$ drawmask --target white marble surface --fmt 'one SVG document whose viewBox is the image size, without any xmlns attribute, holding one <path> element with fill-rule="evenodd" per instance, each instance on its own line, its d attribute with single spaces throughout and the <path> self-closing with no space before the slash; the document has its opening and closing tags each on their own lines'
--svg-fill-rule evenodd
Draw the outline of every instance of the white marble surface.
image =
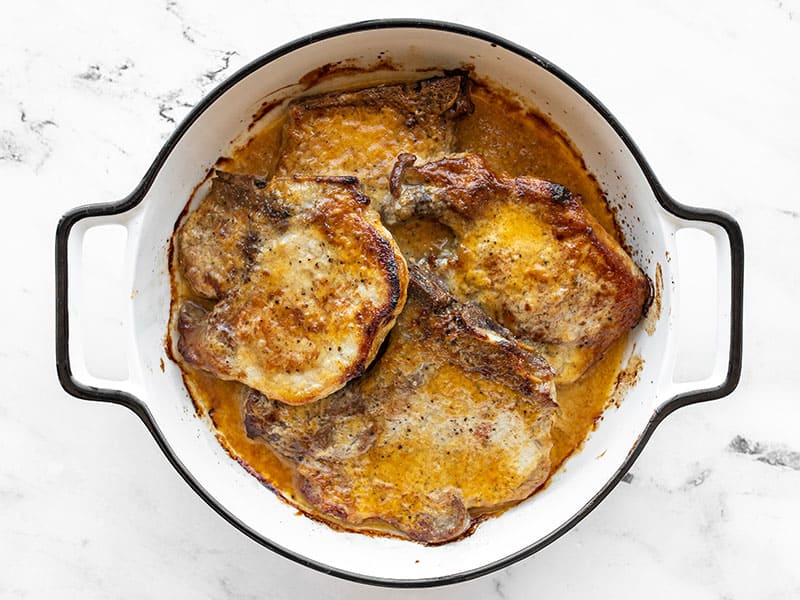
<svg viewBox="0 0 800 600">
<path fill-rule="evenodd" d="M 419 0 L 383 7 L 376 3 L 328 3 L 322 8 L 295 2 L 220 2 L 177 0 L 69 3 L 37 1 L 4 3 L 0 25 L 0 175 L 3 210 L 0 235 L 4 292 L 0 301 L 0 598 L 133 598 L 156 597 L 231 598 L 322 598 L 413 597 L 470 598 L 587 597 L 644 598 L 790 599 L 800 597 L 800 377 L 796 347 L 800 326 L 794 315 L 800 296 L 800 202 L 796 184 L 800 163 L 800 0 L 777 0 L 519 3 L 459 2 L 450 8 Z M 726 399 L 677 411 L 658 429 L 624 483 L 571 532 L 535 556 L 494 575 L 439 590 L 382 590 L 330 578 L 278 557 L 237 532 L 205 505 L 172 470 L 137 417 L 121 407 L 82 402 L 63 393 L 54 375 L 53 238 L 58 216 L 77 204 L 117 200 L 133 188 L 181 116 L 227 74 L 262 53 L 303 34 L 345 22 L 387 16 L 423 17 L 456 21 L 492 31 L 541 53 L 582 81 L 613 111 L 638 143 L 667 189 L 682 202 L 727 210 L 741 222 L 747 249 L 745 361 L 741 387 Z"/>
</svg>

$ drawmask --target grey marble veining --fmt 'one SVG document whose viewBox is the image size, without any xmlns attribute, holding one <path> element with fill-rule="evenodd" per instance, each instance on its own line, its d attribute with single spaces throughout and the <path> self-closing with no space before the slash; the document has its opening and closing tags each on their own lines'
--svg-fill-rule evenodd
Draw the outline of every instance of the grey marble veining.
<svg viewBox="0 0 800 600">
<path fill-rule="evenodd" d="M 758 461 L 772 466 L 785 467 L 796 470 L 800 470 L 800 452 L 794 451 L 782 446 L 775 447 L 769 444 L 765 444 L 749 440 L 741 436 L 737 435 L 730 443 L 729 448 L 732 452 L 753 456 Z"/>
<path fill-rule="evenodd" d="M 723 400 L 679 410 L 664 421 L 622 483 L 577 527 L 535 556 L 489 576 L 438 590 L 380 590 L 339 580 L 298 566 L 253 543 L 217 516 L 175 474 L 137 418 L 120 407 L 83 402 L 65 395 L 55 379 L 53 340 L 53 235 L 59 216 L 76 205 L 120 199 L 134 187 L 173 128 L 200 99 L 234 71 L 261 54 L 304 34 L 335 25 L 389 14 L 375 3 L 310 5 L 283 1 L 266 3 L 154 0 L 110 5 L 96 0 L 74 5 L 41 0 L 4 6 L 0 29 L 0 165 L 4 211 L 0 226 L 4 289 L 0 322 L 0 598 L 408 598 L 637 598 L 800 599 L 800 410 L 796 307 L 800 297 L 800 203 L 796 182 L 800 160 L 800 75 L 800 0 L 637 2 L 505 3 L 462 2 L 448 6 L 413 0 L 391 10 L 392 14 L 451 20 L 488 30 L 542 53 L 583 82 L 612 110 L 641 147 L 666 189 L 682 202 L 729 211 L 741 222 L 746 242 L 745 363 L 738 391 Z"/>
</svg>

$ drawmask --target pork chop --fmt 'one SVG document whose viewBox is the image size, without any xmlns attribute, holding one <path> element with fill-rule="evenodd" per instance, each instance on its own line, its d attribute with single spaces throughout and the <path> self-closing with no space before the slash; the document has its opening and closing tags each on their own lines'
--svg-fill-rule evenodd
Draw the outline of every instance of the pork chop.
<svg viewBox="0 0 800 600">
<path fill-rule="evenodd" d="M 397 156 L 404 152 L 412 152 L 428 160 L 436 159 L 451 151 L 454 145 L 454 127 L 456 120 L 472 112 L 473 107 L 469 95 L 469 79 L 464 73 L 414 82 L 382 85 L 353 91 L 335 92 L 318 96 L 302 98 L 292 103 L 284 130 L 281 151 L 276 173 L 280 175 L 308 174 L 323 175 L 354 175 L 363 183 L 365 194 L 374 200 L 383 199 L 388 189 L 388 177 Z"/>
<path fill-rule="evenodd" d="M 184 360 L 223 379 L 239 381 L 278 401 L 294 404 L 315 401 L 333 392 L 367 368 L 404 305 L 408 275 L 404 259 L 353 178 L 274 178 L 267 184 L 245 175 L 234 178 L 219 174 L 228 201 L 193 220 L 191 214 L 182 230 L 180 242 L 196 281 L 214 281 L 210 287 L 221 299 L 211 307 L 188 301 L 179 309 L 177 350 Z M 216 235 L 225 240 L 223 244 L 203 246 Z M 224 222 L 228 238 L 214 228 Z M 189 240 L 200 240 L 195 248 Z"/>
<path fill-rule="evenodd" d="M 262 178 L 216 171 L 209 193 L 196 209 L 190 212 L 177 237 L 178 257 L 185 279 L 197 295 L 209 299 L 218 299 L 226 294 L 228 290 L 238 284 L 249 272 L 262 240 L 262 232 L 271 228 L 274 217 L 289 216 L 286 209 L 266 200 L 268 193 L 265 189 L 268 181 Z M 269 215 L 270 210 L 277 210 L 278 214 Z"/>
<path fill-rule="evenodd" d="M 428 543 L 448 542 L 468 530 L 471 509 L 487 510 L 526 498 L 546 480 L 550 470 L 551 428 L 556 407 L 552 370 L 538 354 L 514 340 L 507 331 L 487 317 L 479 308 L 458 302 L 426 268 L 411 264 L 408 303 L 389 336 L 385 351 L 365 374 L 335 394 L 316 403 L 294 407 L 271 401 L 253 390 L 245 395 L 244 414 L 248 437 L 261 439 L 296 469 L 296 487 L 315 512 L 356 526 L 375 519 L 388 523 L 412 539 Z"/>
<path fill-rule="evenodd" d="M 492 172 L 481 156 L 464 154 L 417 166 L 413 155 L 401 155 L 391 176 L 392 201 L 385 204 L 382 216 L 388 225 L 416 216 L 433 218 L 452 229 L 457 243 L 427 258 L 457 297 L 475 303 L 525 342 L 537 348 L 555 370 L 557 383 L 575 382 L 615 340 L 639 321 L 650 299 L 650 281 L 615 239 L 586 211 L 579 199 L 561 185 L 529 177 L 512 177 Z"/>
</svg>

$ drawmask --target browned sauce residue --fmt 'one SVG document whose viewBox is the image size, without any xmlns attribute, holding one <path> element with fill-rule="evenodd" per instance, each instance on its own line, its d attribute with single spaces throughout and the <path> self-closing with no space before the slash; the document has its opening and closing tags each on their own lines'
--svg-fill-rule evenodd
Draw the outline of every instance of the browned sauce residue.
<svg viewBox="0 0 800 600">
<path fill-rule="evenodd" d="M 645 318 L 644 326 L 648 335 L 654 335 L 657 323 L 661 315 L 663 284 L 663 277 L 661 263 L 656 264 L 654 283 L 654 287 L 651 304 Z"/>
<path fill-rule="evenodd" d="M 328 63 L 309 72 L 302 76 L 299 81 L 300 85 L 308 89 L 320 83 L 320 82 L 345 75 L 360 74 L 384 70 L 385 71 L 395 71 L 399 68 L 387 57 L 381 57 L 369 66 L 360 65 L 354 60 L 336 61 L 338 62 Z"/>
<path fill-rule="evenodd" d="M 617 240 L 621 241 L 620 231 L 597 181 L 587 170 L 580 154 L 565 135 L 544 116 L 521 106 L 484 84 L 473 84 L 472 96 L 476 111 L 459 123 L 457 130 L 457 150 L 482 154 L 493 168 L 515 175 L 528 175 L 555 181 L 580 195 L 586 208 Z M 316 520 L 321 520 L 338 529 L 356 530 L 375 535 L 398 535 L 388 526 L 375 520 L 358 527 L 314 514 L 294 489 L 292 469 L 274 454 L 266 444 L 248 439 L 243 425 L 241 384 L 222 381 L 181 364 L 185 383 L 200 415 L 211 418 L 220 442 L 237 461 L 278 495 Z M 619 369 L 628 336 L 622 336 L 578 382 L 557 388 L 559 408 L 553 434 L 554 443 L 551 453 L 552 473 L 581 445 L 611 400 L 618 401 L 636 380 L 641 367 L 641 359 L 632 356 L 623 370 Z M 278 119 L 262 128 L 230 157 L 221 158 L 217 166 L 233 172 L 271 176 L 275 170 L 281 138 L 282 119 Z M 431 221 L 415 219 L 390 228 L 402 251 L 412 258 L 453 243 L 453 235 L 447 227 Z M 348 63 L 331 63 L 307 74 L 299 83 L 307 87 L 335 76 L 355 72 L 356 67 Z M 179 306 L 189 293 L 170 246 L 173 308 Z M 473 514 L 469 535 L 482 520 L 504 510 Z M 660 310 L 660 267 L 656 275 L 656 305 L 651 312 Z M 395 68 L 387 59 L 380 59 L 373 70 Z M 172 334 L 167 335 L 167 355 L 174 360 Z M 255 115 L 260 118 L 277 106 L 272 104 Z"/>
<path fill-rule="evenodd" d="M 258 122 L 279 106 L 286 100 L 283 98 L 273 100 L 267 101 L 263 103 L 252 117 L 251 122 L 248 126 L 248 131 L 251 131 Z"/>
<path fill-rule="evenodd" d="M 634 352 L 629 358 L 625 366 L 618 372 L 611 396 L 611 402 L 618 407 L 628 391 L 638 383 L 640 373 L 644 364 L 643 358 Z"/>
</svg>

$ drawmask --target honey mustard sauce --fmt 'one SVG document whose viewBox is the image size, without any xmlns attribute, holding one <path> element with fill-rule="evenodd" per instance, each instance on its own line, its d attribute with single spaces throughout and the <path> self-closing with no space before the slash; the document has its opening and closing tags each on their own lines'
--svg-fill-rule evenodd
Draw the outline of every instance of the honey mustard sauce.
<svg viewBox="0 0 800 600">
<path fill-rule="evenodd" d="M 527 175 L 560 183 L 582 198 L 584 206 L 612 236 L 621 241 L 619 231 L 598 182 L 587 170 L 580 155 L 565 135 L 540 114 L 520 107 L 486 86 L 475 84 L 472 93 L 475 111 L 458 123 L 456 137 L 458 151 L 483 155 L 493 169 L 513 175 Z M 234 459 L 282 497 L 314 518 L 318 518 L 295 489 L 293 471 L 265 443 L 249 439 L 244 428 L 243 403 L 243 386 L 235 382 L 224 381 L 181 363 L 185 382 L 199 414 L 212 420 L 219 441 Z M 558 386 L 556 398 L 559 406 L 553 431 L 553 446 L 551 452 L 552 473 L 581 445 L 609 403 L 620 368 L 627 337 L 623 336 L 609 348 L 601 359 L 575 383 Z M 245 144 L 218 162 L 218 168 L 234 172 L 265 176 L 273 175 L 278 158 L 283 120 L 279 119 L 262 128 Z M 455 243 L 452 233 L 446 226 L 425 219 L 414 219 L 389 228 L 403 253 L 411 257 L 420 257 L 432 251 L 440 254 Z M 171 269 L 174 312 L 186 299 L 193 299 L 189 288 L 181 277 L 177 257 L 173 255 Z M 378 535 L 396 533 L 383 523 L 369 521 L 361 527 L 340 523 L 326 516 L 324 521 L 338 528 L 364 531 Z M 485 515 L 474 514 L 476 525 Z"/>
</svg>

